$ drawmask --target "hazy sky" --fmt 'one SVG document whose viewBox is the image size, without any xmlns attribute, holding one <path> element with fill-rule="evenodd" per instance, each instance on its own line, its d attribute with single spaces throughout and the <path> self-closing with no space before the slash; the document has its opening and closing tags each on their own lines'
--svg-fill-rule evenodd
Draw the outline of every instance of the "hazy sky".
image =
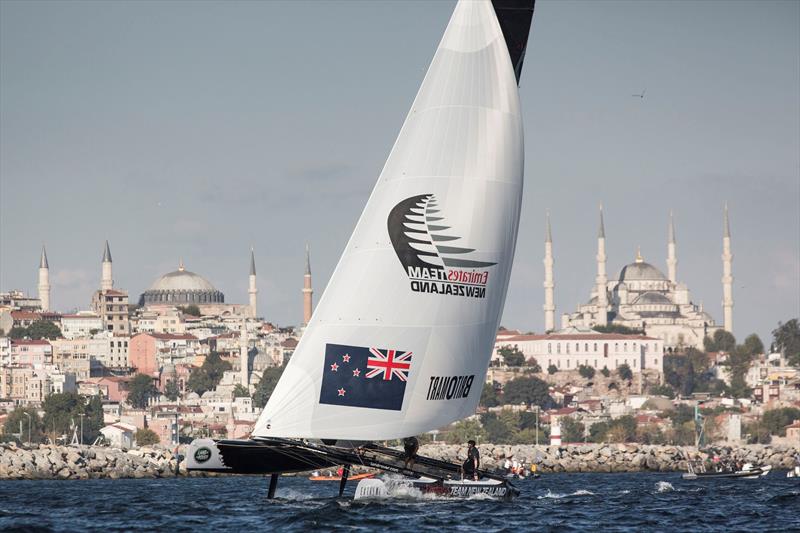
<svg viewBox="0 0 800 533">
<path fill-rule="evenodd" d="M 319 297 L 367 199 L 420 84 L 455 3 L 449 0 L 425 2 L 12 2 L 0 2 L 0 290 L 20 288 L 35 295 L 40 245 L 46 242 L 51 268 L 52 300 L 56 310 L 86 308 L 99 282 L 103 240 L 111 241 L 116 286 L 130 290 L 132 300 L 182 258 L 188 269 L 206 276 L 233 302 L 246 302 L 249 246 L 256 247 L 260 313 L 282 325 L 300 322 L 304 242 L 311 243 L 315 288 Z M 729 200 L 734 254 L 734 325 L 738 338 L 755 331 L 766 341 L 777 322 L 800 316 L 800 2 L 537 2 L 520 91 L 526 131 L 526 181 L 519 241 L 503 325 L 542 332 L 544 212 L 552 209 L 557 316 L 587 300 L 594 279 L 598 203 L 605 204 L 609 275 L 634 259 L 638 244 L 646 260 L 665 271 L 668 212 L 675 211 L 678 245 L 678 277 L 720 323 L 722 205 Z M 646 89 L 645 99 L 630 96 Z"/>
</svg>

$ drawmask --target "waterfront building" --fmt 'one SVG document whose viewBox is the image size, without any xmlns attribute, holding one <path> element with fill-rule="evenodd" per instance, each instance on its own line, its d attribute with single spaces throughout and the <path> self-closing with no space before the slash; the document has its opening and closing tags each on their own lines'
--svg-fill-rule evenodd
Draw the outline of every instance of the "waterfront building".
<svg viewBox="0 0 800 533">
<path fill-rule="evenodd" d="M 37 298 L 27 296 L 22 290 L 11 290 L 7 292 L 0 292 L 0 310 L 10 310 L 15 309 L 31 311 L 41 311 L 41 301 Z"/>
<path fill-rule="evenodd" d="M 506 346 L 517 347 L 524 355 L 527 360 L 534 359 L 545 372 L 551 365 L 560 370 L 576 370 L 581 366 L 588 366 L 598 371 L 607 368 L 612 371 L 624 364 L 628 365 L 634 373 L 649 370 L 663 371 L 663 356 L 664 344 L 662 340 L 651 336 L 600 333 L 586 328 L 571 328 L 542 335 L 530 335 L 502 336 L 496 341 L 491 362 L 496 365 L 504 365 L 499 349 Z"/>
<path fill-rule="evenodd" d="M 596 260 L 597 264 L 597 275 L 588 302 L 579 306 L 576 312 L 562 314 L 562 327 L 577 326 L 591 328 L 596 326 L 617 325 L 644 331 L 646 335 L 660 339 L 669 352 L 690 347 L 703 349 L 703 339 L 721 328 L 703 307 L 693 302 L 687 285 L 677 280 L 677 243 L 673 218 L 670 214 L 667 249 L 667 275 L 663 274 L 658 268 L 644 260 L 639 250 L 633 262 L 623 266 L 619 273 L 609 280 L 606 274 L 606 251 L 603 212 L 601 207 Z M 723 237 L 723 306 L 725 319 L 724 328 L 730 332 L 732 328 L 732 315 L 733 309 L 729 219 L 727 205 L 724 212 Z M 552 283 L 552 274 L 545 273 L 545 283 Z M 546 313 L 545 323 L 550 319 Z"/>
<path fill-rule="evenodd" d="M 12 339 L 10 348 L 11 356 L 11 364 L 16 365 L 30 365 L 28 366 L 50 364 L 53 360 L 53 348 L 49 340 Z"/>
</svg>

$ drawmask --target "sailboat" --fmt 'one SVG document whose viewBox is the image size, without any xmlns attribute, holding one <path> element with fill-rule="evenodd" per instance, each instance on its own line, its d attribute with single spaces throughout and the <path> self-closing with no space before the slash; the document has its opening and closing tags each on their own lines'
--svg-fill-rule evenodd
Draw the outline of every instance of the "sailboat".
<svg viewBox="0 0 800 533">
<path fill-rule="evenodd" d="M 350 465 L 359 464 L 404 476 L 424 490 L 463 497 L 480 492 L 507 499 L 519 492 L 501 474 L 480 470 L 478 480 L 461 481 L 460 465 L 419 457 L 408 468 L 401 452 L 374 443 L 428 432 L 472 415 L 477 408 L 508 286 L 517 237 L 523 185 L 523 131 L 518 89 L 535 0 L 459 0 L 415 100 L 352 235 L 305 332 L 259 418 L 249 440 L 195 440 L 188 452 L 188 470 L 272 474 L 268 496 L 273 498 L 279 474 L 343 466 L 340 496 L 347 480 Z"/>
</svg>

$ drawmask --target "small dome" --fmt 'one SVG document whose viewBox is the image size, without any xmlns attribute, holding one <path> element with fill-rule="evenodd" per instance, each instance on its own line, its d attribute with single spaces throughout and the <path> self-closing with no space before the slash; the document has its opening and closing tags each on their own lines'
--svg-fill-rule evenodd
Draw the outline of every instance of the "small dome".
<svg viewBox="0 0 800 533">
<path fill-rule="evenodd" d="M 148 290 L 153 291 L 216 291 L 215 287 L 207 280 L 198 274 L 185 270 L 180 269 L 164 275 L 154 282 Z"/>
<path fill-rule="evenodd" d="M 638 297 L 634 302 L 634 305 L 643 304 L 653 304 L 670 305 L 674 304 L 663 294 L 656 292 L 645 292 Z"/>
<path fill-rule="evenodd" d="M 631 263 L 622 268 L 619 275 L 619 282 L 637 280 L 638 281 L 664 281 L 667 279 L 665 275 L 655 267 L 648 263 L 642 261 Z"/>
</svg>

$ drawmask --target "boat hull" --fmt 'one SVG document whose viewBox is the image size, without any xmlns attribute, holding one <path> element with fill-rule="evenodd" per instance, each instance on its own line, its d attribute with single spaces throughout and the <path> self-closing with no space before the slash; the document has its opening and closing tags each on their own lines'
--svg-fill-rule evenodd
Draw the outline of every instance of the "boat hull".
<svg viewBox="0 0 800 533">
<path fill-rule="evenodd" d="M 438 480 L 427 478 L 412 479 L 404 478 L 390 478 L 385 480 L 377 479 L 367 479 L 359 482 L 353 499 L 357 500 L 390 498 L 394 496 L 408 494 L 415 490 L 424 495 L 432 495 L 445 498 L 467 499 L 479 496 L 485 496 L 495 499 L 508 501 L 519 495 L 519 490 L 508 482 L 492 479 L 475 481 L 467 480 Z"/>
<path fill-rule="evenodd" d="M 714 479 L 723 478 L 757 479 L 757 478 L 765 476 L 770 472 L 771 468 L 769 465 L 765 467 L 755 468 L 746 470 L 731 472 L 705 472 L 699 473 L 689 472 L 682 475 L 683 479 L 688 480 Z"/>
</svg>

